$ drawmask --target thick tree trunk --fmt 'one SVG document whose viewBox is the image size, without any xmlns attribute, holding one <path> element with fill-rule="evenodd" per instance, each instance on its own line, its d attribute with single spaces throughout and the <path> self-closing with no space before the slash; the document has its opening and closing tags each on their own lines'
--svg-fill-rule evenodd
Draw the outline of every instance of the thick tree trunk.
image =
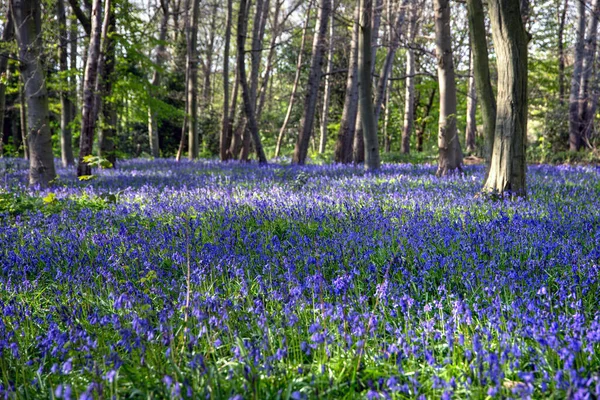
<svg viewBox="0 0 600 400">
<path fill-rule="evenodd" d="M 105 0 L 104 20 L 103 24 L 101 46 L 101 59 L 99 67 L 99 73 L 96 88 L 97 97 L 95 106 L 97 110 L 96 115 L 99 115 L 98 109 L 101 108 L 103 124 L 99 134 L 98 147 L 98 152 L 99 156 L 105 158 L 114 165 L 116 162 L 115 148 L 114 144 L 117 120 L 116 109 L 115 104 L 110 99 L 115 78 L 114 74 L 116 58 L 113 34 L 115 30 L 116 18 L 114 10 L 114 5 L 111 0 Z"/>
<path fill-rule="evenodd" d="M 322 73 L 322 69 L 326 44 L 325 38 L 327 33 L 327 28 L 331 11 L 331 0 L 320 0 L 317 21 L 317 25 L 313 42 L 312 59 L 304 105 L 304 111 L 299 130 L 299 134 L 294 153 L 293 162 L 301 165 L 305 163 L 308 151 L 308 147 L 314 124 L 317 99 Z"/>
<path fill-rule="evenodd" d="M 242 95 L 247 123 L 258 158 L 260 164 L 266 164 L 267 160 L 261 142 L 255 117 L 254 103 L 253 103 L 246 75 L 245 66 L 245 41 L 247 29 L 246 0 L 240 0 L 240 8 L 237 27 L 237 50 L 238 76 L 240 84 L 242 88 Z"/>
<path fill-rule="evenodd" d="M 365 145 L 365 161 L 367 170 L 377 170 L 380 166 L 380 161 L 379 146 L 377 132 L 377 124 L 374 113 L 372 93 L 372 78 L 373 62 L 372 39 L 372 23 L 373 5 L 372 0 L 360 0 L 361 4 L 361 16 L 360 20 L 361 32 L 359 39 L 359 57 L 358 62 L 359 78 L 361 82 L 359 102 Z"/>
<path fill-rule="evenodd" d="M 474 65 L 474 61 L 472 52 L 470 52 L 470 61 L 469 76 L 467 102 L 466 123 L 465 141 L 467 152 L 475 152 L 476 142 L 477 127 L 476 120 L 477 96 L 475 85 L 475 81 L 473 69 Z"/>
<path fill-rule="evenodd" d="M 49 117 L 48 100 L 44 72 L 41 62 L 42 41 L 41 34 L 42 29 L 41 6 L 39 0 L 11 0 L 12 17 L 14 22 L 16 38 L 19 46 L 20 68 L 22 79 L 25 83 L 24 91 L 26 98 L 29 133 L 28 137 L 30 161 L 29 174 L 29 185 L 39 185 L 43 187 L 49 185 L 56 177 L 49 123 Z"/>
<path fill-rule="evenodd" d="M 68 62 L 68 44 L 67 23 L 65 9 L 63 0 L 57 0 L 57 19 L 59 27 L 59 48 L 58 55 L 61 74 L 61 88 L 60 92 L 61 108 L 61 135 L 60 139 L 61 147 L 61 158 L 63 167 L 74 165 L 74 161 L 72 145 L 72 140 L 71 123 L 73 118 L 72 113 L 72 106 L 67 81 L 67 74 L 69 69 Z"/>
<path fill-rule="evenodd" d="M 187 33 L 187 67 L 188 71 L 187 78 L 187 95 L 188 135 L 188 159 L 191 160 L 198 158 L 199 152 L 199 147 L 198 112 L 198 64 L 197 43 L 200 0 L 192 0 L 192 8 Z"/>
<path fill-rule="evenodd" d="M 319 147 L 319 153 L 323 154 L 326 149 L 329 115 L 329 110 L 332 87 L 332 83 L 333 59 L 334 47 L 335 13 L 332 12 L 329 30 L 329 40 L 327 60 L 327 70 L 325 80 L 325 87 L 323 99 L 323 106 L 322 110 L 321 123 Z M 335 10 L 335 1 L 332 0 L 332 9 Z"/>
<path fill-rule="evenodd" d="M 350 51 L 349 64 L 344 103 L 341 121 L 335 148 L 335 161 L 339 163 L 348 163 L 352 162 L 353 156 L 353 145 L 355 133 L 358 105 L 358 43 L 360 8 L 357 2 L 354 15 L 354 26 L 352 34 L 352 41 Z"/>
<path fill-rule="evenodd" d="M 595 68 L 598 24 L 598 15 L 600 11 L 600 0 L 593 0 L 592 11 L 588 23 L 588 30 L 586 37 L 584 48 L 584 53 L 582 65 L 581 80 L 579 88 L 578 113 L 578 117 L 580 129 L 579 136 L 580 146 L 577 150 L 583 146 L 586 138 L 593 123 L 593 116 L 589 114 L 589 106 L 591 102 L 590 83 Z"/>
<path fill-rule="evenodd" d="M 564 0 L 564 7 L 559 12 L 558 43 L 558 53 L 559 83 L 559 101 L 562 106 L 564 104 L 565 94 L 565 65 L 564 42 L 564 34 L 566 18 L 568 7 L 568 0 Z"/>
<path fill-rule="evenodd" d="M 167 38 L 169 17 L 169 0 L 161 0 L 162 17 L 160 25 L 158 38 L 159 42 L 155 49 L 155 61 L 156 67 L 153 73 L 151 82 L 152 88 L 152 93 L 155 93 L 160 85 L 161 81 L 161 70 L 163 67 L 166 56 L 166 49 L 165 42 Z M 160 157 L 160 148 L 158 128 L 158 119 L 154 108 L 151 103 L 148 108 L 148 124 L 149 142 L 152 156 L 156 158 Z"/>
<path fill-rule="evenodd" d="M 439 158 L 437 176 L 444 176 L 457 170 L 462 172 L 462 152 L 458 135 L 456 123 L 457 108 L 455 74 L 451 44 L 450 21 L 450 9 L 449 0 L 434 0 L 437 66 L 440 97 L 439 125 L 438 134 Z"/>
<path fill-rule="evenodd" d="M 490 171 L 483 191 L 501 194 L 508 192 L 512 195 L 521 196 L 526 196 L 526 158 L 527 110 L 528 106 L 527 91 L 527 60 L 528 56 L 527 47 L 528 38 L 521 18 L 514 18 L 520 11 L 519 0 L 490 0 L 489 7 L 494 45 L 497 57 L 498 78 L 497 113 L 496 130 Z"/>
<path fill-rule="evenodd" d="M 220 135 L 220 157 L 221 161 L 225 161 L 230 158 L 230 154 L 228 151 L 230 143 L 228 139 L 230 129 L 229 100 L 229 64 L 231 35 L 231 29 L 233 13 L 233 7 L 232 0 L 227 0 L 227 12 L 225 30 L 225 38 L 223 62 L 223 108 L 222 125 Z"/>
<path fill-rule="evenodd" d="M 575 49 L 569 101 L 569 147 L 571 151 L 576 151 L 580 149 L 582 144 L 581 131 L 581 122 L 579 118 L 579 96 L 582 73 L 583 62 L 585 47 L 585 11 L 586 5 L 584 1 L 578 1 L 578 14 L 577 29 L 575 41 Z"/>
<path fill-rule="evenodd" d="M 496 99 L 492 87 L 490 73 L 488 51 L 488 47 L 485 23 L 485 17 L 482 0 L 467 0 L 468 15 L 470 31 L 471 50 L 473 59 L 473 68 L 472 68 L 475 81 L 476 95 L 481 108 L 484 134 L 484 155 L 489 169 L 491 158 L 492 148 L 494 141 L 496 117 Z"/>
<path fill-rule="evenodd" d="M 95 103 L 96 99 L 95 92 L 100 55 L 101 43 L 102 19 L 101 0 L 94 0 L 92 11 L 90 41 L 88 47 L 88 53 L 84 76 L 82 114 L 79 157 L 77 171 L 77 176 L 86 176 L 91 174 L 91 168 L 83 159 L 92 154 L 92 150 L 97 117 L 95 114 L 96 108 Z"/>
<path fill-rule="evenodd" d="M 6 109 L 6 85 L 8 73 L 8 54 L 0 53 L 0 78 L 6 78 L 4 79 L 0 79 L 0 158 L 3 154 L 4 126 L 4 120 Z M 4 44 L 12 40 L 14 30 L 13 27 L 13 22 L 10 13 L 8 13 L 6 22 L 3 28 L 3 33 L 0 39 L 0 44 Z"/>
<path fill-rule="evenodd" d="M 279 132 L 276 145 L 275 153 L 275 157 L 279 156 L 283 139 L 291 116 L 299 84 L 303 60 L 303 55 L 306 43 L 307 34 L 313 2 L 314 1 L 310 0 L 308 6 L 305 22 L 302 35 L 301 43 L 297 59 L 296 72 L 288 106 L 284 120 Z"/>
</svg>

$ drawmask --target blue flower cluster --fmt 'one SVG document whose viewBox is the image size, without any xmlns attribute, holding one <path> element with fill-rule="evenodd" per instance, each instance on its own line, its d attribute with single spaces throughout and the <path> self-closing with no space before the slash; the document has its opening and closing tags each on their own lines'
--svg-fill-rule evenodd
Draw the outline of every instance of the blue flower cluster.
<svg viewBox="0 0 600 400">
<path fill-rule="evenodd" d="M 16 215 L 0 214 L 0 393 L 3 397 L 77 399 L 132 397 L 255 399 L 361 398 L 560 398 L 587 399 L 600 398 L 600 171 L 592 167 L 529 166 L 529 200 L 493 200 L 477 196 L 485 172 L 482 167 L 469 167 L 463 176 L 437 179 L 434 166 L 386 165 L 376 174 L 345 166 L 258 166 L 233 163 L 130 160 L 121 162 L 118 169 L 99 171 L 97 180 L 78 182 L 68 170 L 59 171 L 63 184 L 46 190 L 25 189 L 25 170 L 17 169 L 2 177 L 7 190 L 45 198 L 51 191 L 56 201 L 67 203 L 119 193 L 118 200 L 102 208 L 64 207 L 50 213 L 41 209 Z"/>
</svg>

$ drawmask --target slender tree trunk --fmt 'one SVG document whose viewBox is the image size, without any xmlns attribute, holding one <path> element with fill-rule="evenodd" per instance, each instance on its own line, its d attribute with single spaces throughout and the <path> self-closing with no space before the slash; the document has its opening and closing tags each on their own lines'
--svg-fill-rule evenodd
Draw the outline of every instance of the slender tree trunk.
<svg viewBox="0 0 600 400">
<path fill-rule="evenodd" d="M 63 167 L 74 165 L 74 161 L 72 145 L 72 134 L 71 129 L 72 113 L 72 107 L 68 85 L 68 81 L 67 74 L 69 69 L 68 62 L 68 47 L 67 24 L 65 9 L 63 0 L 57 0 L 57 19 L 59 27 L 59 48 L 58 55 L 61 74 L 61 88 L 60 92 L 61 108 L 61 158 Z"/>
<path fill-rule="evenodd" d="M 569 101 L 569 147 L 571 151 L 576 151 L 580 149 L 582 144 L 581 135 L 581 122 L 579 118 L 579 96 L 585 47 L 585 11 L 586 5 L 584 1 L 578 1 L 578 14 L 577 29 L 575 41 L 575 49 Z"/>
<path fill-rule="evenodd" d="M 457 108 L 455 74 L 453 60 L 453 56 L 451 44 L 450 21 L 450 6 L 448 0 L 434 0 L 437 65 L 440 97 L 439 126 L 438 136 L 439 158 L 437 176 L 444 176 L 457 170 L 462 171 L 462 152 L 457 131 L 456 120 Z"/>
<path fill-rule="evenodd" d="M 312 134 L 316 109 L 317 97 L 321 79 L 324 56 L 326 48 L 326 41 L 327 27 L 329 20 L 329 16 L 332 11 L 331 6 L 331 0 L 320 0 L 317 21 L 317 25 L 313 42 L 312 58 L 304 105 L 304 111 L 299 130 L 299 134 L 294 153 L 293 162 L 300 165 L 305 163 L 308 151 L 309 140 Z"/>
<path fill-rule="evenodd" d="M 359 37 L 359 57 L 358 62 L 359 78 L 361 82 L 359 102 L 365 145 L 365 156 L 366 168 L 369 170 L 377 170 L 380 166 L 380 161 L 379 146 L 377 132 L 377 123 L 375 119 L 373 104 L 372 91 L 373 51 L 372 50 L 372 23 L 373 5 L 372 0 L 360 0 L 361 4 L 361 19 L 360 17 L 361 34 Z"/>
<path fill-rule="evenodd" d="M 296 65 L 296 72 L 288 106 L 284 120 L 279 132 L 275 152 L 275 157 L 279 156 L 284 135 L 291 116 L 296 96 L 299 83 L 303 61 L 303 55 L 305 47 L 307 34 L 313 2 L 314 1 L 310 0 L 308 6 L 305 22 L 303 29 L 302 37 Z"/>
<path fill-rule="evenodd" d="M 70 19 L 69 34 L 70 49 L 69 56 L 70 68 L 69 91 L 71 102 L 71 115 L 73 119 L 78 113 L 77 105 L 78 101 L 77 90 L 77 75 L 78 43 L 79 29 L 77 20 L 73 18 Z M 71 148 L 72 146 L 72 140 L 71 142 Z"/>
<path fill-rule="evenodd" d="M 350 51 L 349 64 L 344 103 L 341 122 L 336 143 L 335 154 L 335 161 L 339 163 L 350 163 L 353 159 L 353 145 L 355 134 L 358 106 L 358 45 L 359 27 L 360 7 L 357 2 L 354 17 L 354 26 L 352 34 L 352 41 Z"/>
<path fill-rule="evenodd" d="M 410 139 L 414 126 L 415 94 L 415 51 L 409 46 L 406 51 L 406 68 L 405 91 L 404 121 L 402 134 L 401 149 L 401 153 L 405 154 L 409 154 L 410 150 Z M 412 4 L 409 11 L 410 15 L 410 20 L 408 26 L 408 40 L 412 43 L 416 37 L 417 23 L 416 4 Z"/>
<path fill-rule="evenodd" d="M 261 121 L 262 114 L 266 99 L 266 95 L 272 73 L 273 65 L 273 59 L 274 59 L 277 40 L 280 34 L 281 26 L 280 18 L 281 8 L 284 1 L 276 0 L 274 16 L 273 17 L 273 22 L 269 52 L 267 58 L 267 63 L 265 68 L 264 75 L 259 93 L 258 103 L 257 107 L 256 116 L 257 121 Z"/>
<path fill-rule="evenodd" d="M 190 98 L 189 92 L 190 86 L 189 88 L 190 78 L 189 80 L 191 65 L 189 61 L 189 56 L 190 48 L 188 38 L 189 38 L 190 22 L 190 17 L 189 8 L 191 0 L 185 0 L 184 5 L 184 29 L 186 36 L 185 81 L 184 93 L 185 105 L 185 112 L 183 121 L 179 146 L 176 155 L 176 161 L 179 162 L 184 152 L 186 139 L 188 136 L 189 112 L 190 108 L 189 102 Z M 179 1 L 177 8 L 180 9 L 180 3 Z"/>
<path fill-rule="evenodd" d="M 584 56 L 582 65 L 581 82 L 579 87 L 578 116 L 580 130 L 579 134 L 580 146 L 577 150 L 583 146 L 589 130 L 593 123 L 593 116 L 588 113 L 589 109 L 589 104 L 591 99 L 590 86 L 590 79 L 592 79 L 596 58 L 597 37 L 598 23 L 598 15 L 600 12 L 600 0 L 593 0 L 592 11 L 588 23 L 588 30 L 584 46 Z"/>
<path fill-rule="evenodd" d="M 79 157 L 77 171 L 77 176 L 86 176 L 91 174 L 91 167 L 84 160 L 85 157 L 91 155 L 92 151 L 96 121 L 95 90 L 97 78 L 100 55 L 101 43 L 102 19 L 101 0 L 94 0 L 92 12 L 90 42 L 88 46 L 88 53 L 84 76 L 82 114 Z"/>
<path fill-rule="evenodd" d="M 188 108 L 187 113 L 189 117 L 188 126 L 188 159 L 191 160 L 198 158 L 199 152 L 199 142 L 200 140 L 198 126 L 198 55 L 197 48 L 198 26 L 200 0 L 192 0 L 191 18 L 187 33 L 187 61 L 188 69 L 187 84 Z"/>
<path fill-rule="evenodd" d="M 489 169 L 491 158 L 492 149 L 494 141 L 496 118 L 496 99 L 492 87 L 490 75 L 487 37 L 485 23 L 485 17 L 482 0 L 467 0 L 468 15 L 470 31 L 471 50 L 473 59 L 473 73 L 475 81 L 476 95 L 481 108 L 481 113 L 483 122 L 484 138 L 484 155 Z"/>
<path fill-rule="evenodd" d="M 489 9 L 495 50 L 497 55 L 498 81 L 498 105 L 495 138 L 490 171 L 483 191 L 502 194 L 509 192 L 513 195 L 520 196 L 526 196 L 526 158 L 527 110 L 528 106 L 527 89 L 527 44 L 528 40 L 522 19 L 513 17 L 520 12 L 519 0 L 490 0 Z"/>
<path fill-rule="evenodd" d="M 559 101 L 562 106 L 564 104 L 565 96 L 565 65 L 564 42 L 564 34 L 566 18 L 568 6 L 568 0 L 564 0 L 564 6 L 559 13 L 558 41 L 558 49 L 559 87 Z"/>
<path fill-rule="evenodd" d="M 161 73 L 166 57 L 166 48 L 165 43 L 167 38 L 169 17 L 169 0 L 161 0 L 162 17 L 160 25 L 158 38 L 159 42 L 155 50 L 156 53 L 155 60 L 156 67 L 153 73 L 151 84 L 152 86 L 151 93 L 155 94 L 161 82 Z M 158 119 L 151 100 L 151 102 L 148 108 L 148 127 L 150 148 L 152 156 L 156 158 L 160 157 L 160 150 L 158 126 Z"/>
<path fill-rule="evenodd" d="M 0 52 L 0 157 L 4 156 L 3 155 L 4 125 L 4 121 L 6 109 L 6 83 L 8 80 L 8 55 Z M 7 20 L 4 26 L 2 36 L 0 39 L 0 44 L 5 44 L 12 40 L 14 31 L 12 18 L 9 11 L 7 16 Z"/>
<path fill-rule="evenodd" d="M 472 51 L 470 51 L 470 57 L 469 80 L 468 85 L 467 108 L 467 114 L 465 138 L 466 148 L 468 152 L 475 152 L 477 127 L 476 120 L 477 96 L 475 85 L 474 73 L 473 68 L 474 64 Z"/>
<path fill-rule="evenodd" d="M 227 135 L 227 143 L 230 143 L 228 159 L 237 159 L 239 155 L 240 148 L 241 142 L 241 138 L 237 129 L 235 129 L 235 118 L 238 107 L 237 105 L 239 88 L 239 78 L 238 69 L 236 68 L 234 88 L 231 101 L 231 105 L 229 113 L 229 129 Z M 243 111 L 240 110 L 239 115 L 239 123 L 245 124 L 245 121 L 241 121 L 243 118 Z"/>
<path fill-rule="evenodd" d="M 30 130 L 28 135 L 30 160 L 29 175 L 29 185 L 39 185 L 43 187 L 48 185 L 56 178 L 49 122 L 48 100 L 44 72 L 41 62 L 42 42 L 41 33 L 42 29 L 41 6 L 39 0 L 11 0 L 12 17 L 14 22 L 16 38 L 19 46 L 20 68 L 22 78 L 25 83 L 24 91 L 26 95 L 28 124 Z"/>
<path fill-rule="evenodd" d="M 389 85 L 389 90 L 385 90 L 385 99 L 384 122 L 384 151 L 388 154 L 391 150 L 391 136 L 389 126 L 390 120 L 391 98 L 390 94 L 394 89 L 392 80 Z M 392 78 L 391 71 L 389 77 Z"/>
<path fill-rule="evenodd" d="M 111 0 L 105 0 L 104 20 L 103 24 L 101 46 L 101 58 L 99 66 L 99 73 L 96 88 L 97 97 L 95 105 L 96 109 L 101 108 L 103 124 L 99 134 L 98 147 L 98 153 L 100 157 L 104 157 L 114 165 L 116 162 L 115 147 L 114 143 L 116 132 L 117 117 L 115 104 L 110 99 L 115 78 L 114 74 L 116 58 L 113 34 L 115 30 L 116 18 L 114 10 L 114 5 Z M 96 115 L 100 115 L 97 110 Z"/>
<path fill-rule="evenodd" d="M 225 31 L 225 38 L 223 62 L 223 106 L 222 127 L 220 135 L 220 157 L 221 161 L 225 161 L 230 158 L 230 154 L 228 151 L 230 143 L 230 139 L 228 139 L 230 128 L 229 101 L 229 64 L 231 35 L 231 29 L 233 13 L 233 9 L 232 0 L 227 0 L 227 11 Z"/>
<path fill-rule="evenodd" d="M 329 38 L 329 43 L 327 59 L 327 71 L 325 79 L 325 87 L 323 101 L 320 135 L 319 149 L 319 153 L 322 154 L 325 152 L 327 140 L 328 123 L 329 121 L 328 117 L 332 85 L 332 79 L 331 75 L 333 70 L 334 37 L 335 23 L 334 25 L 335 15 L 332 11 L 331 16 Z M 332 0 L 332 9 L 335 9 L 335 1 Z"/>
<path fill-rule="evenodd" d="M 209 6 L 212 7 L 211 19 L 210 20 L 208 45 L 205 53 L 204 78 L 202 98 L 202 108 L 206 110 L 210 107 L 212 94 L 211 85 L 213 54 L 215 45 L 216 33 L 216 26 L 218 6 L 217 2 Z"/>
<path fill-rule="evenodd" d="M 237 27 L 237 50 L 238 76 L 240 84 L 242 88 L 242 96 L 244 104 L 244 109 L 247 121 L 249 131 L 253 140 L 259 163 L 266 164 L 267 160 L 261 142 L 255 117 L 254 103 L 253 103 L 246 75 L 245 66 L 245 42 L 247 27 L 246 0 L 240 0 L 240 8 Z"/>
</svg>

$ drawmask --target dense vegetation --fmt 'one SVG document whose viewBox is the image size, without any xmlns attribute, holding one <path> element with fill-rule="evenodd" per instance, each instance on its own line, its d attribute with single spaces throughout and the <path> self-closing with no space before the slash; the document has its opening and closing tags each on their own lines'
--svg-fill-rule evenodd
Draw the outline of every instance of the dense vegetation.
<svg viewBox="0 0 600 400">
<path fill-rule="evenodd" d="M 336 165 L 294 167 L 273 165 L 262 167 L 218 162 L 121 161 L 119 169 L 100 170 L 92 181 L 77 181 L 73 169 L 59 169 L 62 184 L 47 190 L 27 190 L 25 164 L 11 159 L 2 180 L 14 198 L 0 204 L 0 392 L 9 398 L 233 398 L 237 399 L 368 398 L 593 398 L 600 395 L 600 272 L 600 169 L 593 167 L 529 167 L 530 199 L 493 201 L 477 195 L 485 170 L 480 166 L 467 167 L 464 176 L 436 179 L 433 165 L 386 164 L 376 173 L 365 173 L 362 169 Z"/>
</svg>

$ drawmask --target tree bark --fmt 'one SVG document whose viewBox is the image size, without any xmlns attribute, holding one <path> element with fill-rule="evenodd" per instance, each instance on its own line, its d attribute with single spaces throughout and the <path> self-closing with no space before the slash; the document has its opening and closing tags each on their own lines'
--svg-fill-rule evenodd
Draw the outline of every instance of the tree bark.
<svg viewBox="0 0 600 400">
<path fill-rule="evenodd" d="M 56 177 L 49 123 L 49 117 L 48 100 L 44 72 L 41 62 L 42 39 L 41 34 L 42 29 L 41 8 L 40 0 L 11 0 L 11 10 L 15 28 L 15 34 L 19 46 L 20 68 L 27 103 L 28 135 L 30 162 L 29 169 L 29 181 L 30 185 L 48 186 Z"/>
<path fill-rule="evenodd" d="M 300 126 L 298 139 L 296 143 L 293 159 L 294 164 L 304 165 L 306 160 L 310 138 L 313 130 L 317 99 L 322 73 L 322 69 L 324 57 L 328 22 L 329 22 L 329 16 L 332 11 L 331 6 L 331 0 L 320 0 L 316 31 L 313 42 L 312 58 L 304 105 L 304 111 Z"/>
<path fill-rule="evenodd" d="M 60 92 L 61 108 L 61 135 L 60 139 L 61 145 L 61 158 L 63 167 L 74 165 L 74 161 L 72 145 L 72 139 L 71 124 L 73 117 L 71 113 L 72 109 L 67 74 L 69 70 L 68 61 L 68 44 L 67 23 L 65 9 L 63 0 L 57 0 L 57 19 L 59 27 L 59 46 L 58 55 L 61 74 L 61 88 Z"/>
<path fill-rule="evenodd" d="M 267 160 L 261 142 L 255 117 L 254 103 L 253 103 L 246 75 L 245 66 L 245 42 L 247 27 L 246 7 L 247 5 L 246 0 L 240 0 L 240 8 L 237 26 L 237 50 L 238 76 L 240 84 L 242 88 L 242 96 L 244 105 L 244 109 L 247 121 L 249 131 L 253 140 L 259 163 L 266 164 Z"/>
<path fill-rule="evenodd" d="M 116 134 L 117 117 L 116 108 L 114 102 L 110 100 L 115 79 L 114 73 L 116 60 L 115 47 L 113 36 L 115 29 L 116 21 L 116 17 L 112 0 L 105 0 L 104 20 L 103 24 L 101 46 L 101 59 L 99 67 L 99 73 L 96 88 L 97 97 L 96 102 L 96 108 L 101 107 L 103 124 L 99 134 L 98 147 L 98 152 L 99 156 L 105 158 L 114 165 L 116 161 L 115 146 L 114 142 Z"/>
<path fill-rule="evenodd" d="M 569 102 L 569 147 L 571 151 L 576 151 L 580 149 L 582 144 L 581 131 L 581 122 L 579 118 L 579 95 L 582 73 L 583 62 L 585 47 L 585 21 L 586 23 L 585 9 L 586 5 L 584 1 L 578 1 L 578 15 L 577 28 L 575 42 L 575 49 L 571 82 Z"/>
<path fill-rule="evenodd" d="M 215 45 L 216 33 L 216 26 L 218 6 L 217 2 L 210 5 L 212 9 L 209 31 L 209 36 L 208 45 L 205 54 L 204 75 L 204 79 L 202 97 L 202 108 L 206 110 L 210 107 L 212 95 L 211 85 L 213 54 Z"/>
<path fill-rule="evenodd" d="M 329 32 L 329 38 L 326 75 L 325 80 L 325 87 L 323 99 L 323 103 L 320 134 L 319 149 L 319 153 L 323 154 L 326 149 L 328 125 L 329 120 L 328 118 L 331 94 L 332 86 L 332 78 L 331 76 L 333 69 L 334 37 L 335 23 L 334 13 L 332 11 Z M 335 9 L 335 1 L 332 0 L 332 9 Z"/>
<path fill-rule="evenodd" d="M 474 73 L 473 68 L 474 64 L 472 51 L 470 51 L 470 55 L 469 80 L 468 84 L 467 107 L 465 141 L 467 152 L 475 152 L 476 142 L 477 127 L 476 120 L 477 96 L 475 85 Z"/>
<path fill-rule="evenodd" d="M 271 39 L 268 56 L 267 57 L 267 63 L 265 68 L 260 90 L 259 92 L 256 116 L 257 121 L 261 121 L 262 114 L 266 99 L 266 95 L 270 80 L 273 68 L 273 58 L 274 60 L 277 38 L 279 37 L 282 23 L 279 19 L 283 2 L 284 1 L 276 0 L 275 9 L 273 20 Z"/>
<path fill-rule="evenodd" d="M 21 136 L 20 140 L 22 145 L 23 151 L 23 157 L 26 161 L 30 159 L 29 147 L 28 142 L 28 122 L 27 103 L 23 80 L 21 79 L 19 82 L 19 92 L 20 114 L 20 130 Z"/>
<path fill-rule="evenodd" d="M 367 170 L 377 170 L 380 166 L 380 161 L 379 146 L 377 132 L 377 124 L 374 113 L 372 93 L 372 78 L 373 62 L 372 39 L 372 24 L 373 4 L 372 0 L 360 0 L 361 4 L 361 16 L 360 20 L 361 32 L 359 43 L 359 58 L 358 63 L 359 77 L 361 82 L 359 102 L 365 146 L 365 162 Z"/>
<path fill-rule="evenodd" d="M 296 72 L 288 106 L 284 120 L 279 132 L 276 145 L 275 153 L 275 157 L 279 156 L 284 135 L 291 116 L 296 96 L 299 83 L 303 61 L 303 55 L 306 43 L 307 34 L 313 2 L 313 0 L 310 0 L 308 6 L 305 23 L 303 30 L 300 48 L 297 59 Z"/>
<path fill-rule="evenodd" d="M 489 169 L 493 144 L 494 140 L 496 119 L 496 99 L 492 87 L 490 75 L 487 37 L 485 23 L 485 17 L 482 0 L 467 0 L 468 15 L 470 31 L 471 48 L 473 60 L 473 68 L 472 68 L 475 81 L 476 95 L 481 108 L 481 113 L 483 122 L 484 138 L 484 155 Z"/>
<path fill-rule="evenodd" d="M 403 126 L 401 146 L 401 153 L 405 154 L 409 154 L 410 150 L 410 139 L 414 126 L 415 94 L 415 51 L 409 46 L 406 51 L 406 68 L 405 91 L 404 121 Z M 416 36 L 417 25 L 416 4 L 411 4 L 409 12 L 410 14 L 410 18 L 408 26 L 408 39 L 409 43 L 413 43 Z"/>
<path fill-rule="evenodd" d="M 228 138 L 230 128 L 229 101 L 229 64 L 231 35 L 231 30 L 233 11 L 233 7 L 232 0 L 227 0 L 227 12 L 225 30 L 225 38 L 223 62 L 223 107 L 222 126 L 220 134 L 220 157 L 221 161 L 227 161 L 230 157 L 230 153 L 228 152 L 230 141 Z"/>
<path fill-rule="evenodd" d="M 429 115 L 431 111 L 435 99 L 436 89 L 432 89 L 430 93 L 428 102 L 425 109 L 422 117 L 421 118 L 421 124 L 416 133 L 417 143 L 417 151 L 422 153 L 423 149 L 424 135 L 429 119 Z"/>
<path fill-rule="evenodd" d="M 162 16 L 159 30 L 158 43 L 155 49 L 156 54 L 155 59 L 156 68 L 154 70 L 151 82 L 152 88 L 152 93 L 155 94 L 161 82 L 161 70 L 164 64 L 166 51 L 165 42 L 167 38 L 169 17 L 169 0 L 162 0 L 160 1 L 162 12 Z M 158 119 L 154 108 L 151 103 L 148 108 L 148 127 L 150 148 L 152 156 L 156 158 L 160 157 L 160 148 L 158 128 Z"/>
<path fill-rule="evenodd" d="M 198 60 L 197 43 L 200 0 L 192 0 L 192 7 L 189 26 L 188 24 L 186 43 L 187 41 L 187 66 L 188 70 L 187 81 L 187 99 L 188 129 L 188 159 L 191 160 L 198 158 L 199 152 L 198 110 Z"/>
<path fill-rule="evenodd" d="M 497 58 L 498 78 L 497 113 L 496 130 L 490 170 L 484 187 L 484 191 L 502 195 L 507 192 L 514 196 L 526 196 L 526 158 L 527 110 L 528 106 L 527 89 L 527 45 L 528 39 L 522 19 L 514 17 L 520 14 L 519 0 L 490 0 L 489 7 L 493 37 Z"/>
<path fill-rule="evenodd" d="M 436 176 L 444 176 L 457 170 L 462 172 L 462 152 L 457 131 L 456 120 L 457 108 L 455 74 L 453 60 L 453 56 L 451 44 L 450 21 L 450 6 L 448 0 L 434 0 L 436 47 L 437 64 L 440 99 L 438 138 L 439 158 Z"/>
<path fill-rule="evenodd" d="M 564 0 L 564 6 L 559 13 L 558 43 L 558 50 L 559 88 L 559 101 L 561 105 L 564 105 L 565 95 L 565 65 L 564 42 L 564 33 L 565 27 L 566 17 L 568 6 L 568 0 Z"/>
<path fill-rule="evenodd" d="M 579 146 L 578 150 L 583 146 L 589 131 L 593 123 L 593 116 L 588 112 L 591 98 L 590 87 L 590 80 L 595 67 L 597 41 L 598 19 L 598 15 L 600 11 L 600 0 L 593 0 L 592 11 L 588 23 L 588 29 L 584 46 L 584 52 L 582 65 L 581 80 L 579 88 L 578 113 L 578 117 L 580 129 L 579 136 Z"/>
<path fill-rule="evenodd" d="M 341 121 L 335 148 L 335 162 L 342 163 L 350 163 L 353 159 L 353 144 L 354 140 L 358 107 L 358 44 L 359 28 L 360 6 L 357 2 L 354 15 L 354 26 L 352 34 L 352 41 L 350 51 L 349 64 L 344 103 Z"/>
<path fill-rule="evenodd" d="M 6 84 L 3 82 L 7 81 L 8 71 L 8 55 L 4 53 L 0 53 L 0 156 L 1 158 L 3 154 L 4 126 L 4 121 L 6 106 Z M 7 43 L 12 40 L 14 31 L 12 18 L 9 11 L 7 14 L 7 19 L 3 29 L 3 33 L 0 39 L 0 43 L 3 44 Z"/>
<path fill-rule="evenodd" d="M 100 55 L 101 43 L 102 20 L 101 0 L 94 0 L 92 11 L 91 26 L 92 24 L 90 42 L 88 46 L 88 53 L 84 77 L 84 83 L 81 128 L 79 157 L 77 171 L 77 176 L 86 176 L 91 174 L 91 167 L 84 160 L 85 157 L 91 155 L 92 151 L 96 121 L 95 90 L 97 78 Z"/>
</svg>

